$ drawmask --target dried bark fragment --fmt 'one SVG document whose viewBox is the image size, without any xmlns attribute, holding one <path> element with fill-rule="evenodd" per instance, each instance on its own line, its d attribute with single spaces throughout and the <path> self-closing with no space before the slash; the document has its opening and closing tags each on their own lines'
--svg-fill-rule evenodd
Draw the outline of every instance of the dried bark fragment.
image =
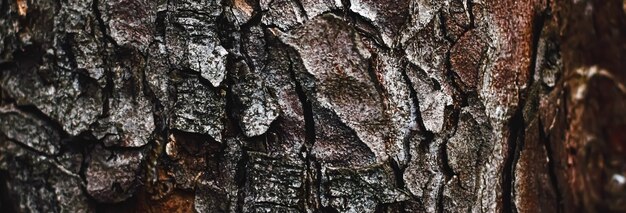
<svg viewBox="0 0 626 213">
<path fill-rule="evenodd" d="M 37 211 L 59 211 L 82 212 L 93 212 L 94 208 L 88 204 L 89 200 L 88 196 L 81 188 L 83 182 L 77 174 L 79 169 L 82 158 L 80 154 L 72 153 L 67 153 L 55 159 L 50 157 L 41 156 L 40 153 L 34 152 L 24 148 L 2 136 L 0 139 L 0 153 L 4 153 L 0 158 L 0 168 L 8 173 L 8 179 L 6 185 L 9 194 L 14 198 L 16 210 L 36 212 Z M 6 209 L 11 210 L 9 206 L 2 206 Z"/>
<path fill-rule="evenodd" d="M 550 108 L 546 107 L 545 101 L 550 97 L 549 92 L 556 93 L 558 89 L 553 90 L 562 70 L 562 64 L 556 41 L 554 21 L 548 19 L 544 24 L 536 47 L 535 72 L 526 103 L 523 109 L 524 130 L 523 137 L 518 139 L 516 150 L 519 154 L 514 163 L 512 190 L 512 199 L 513 205 L 518 212 L 529 211 L 552 212 L 561 211 L 559 187 L 554 175 L 554 165 L 559 162 L 554 162 L 555 153 L 551 153 L 552 149 L 545 135 L 547 129 L 552 129 L 556 118 L 555 111 L 560 110 L 558 106 L 560 101 L 551 104 Z M 554 111 L 547 113 L 547 109 Z"/>
<path fill-rule="evenodd" d="M 404 51 L 409 62 L 410 62 L 418 68 L 410 67 L 407 69 L 406 73 L 410 80 L 413 88 L 417 93 L 419 101 L 419 108 L 424 125 L 428 131 L 437 132 L 441 132 L 444 127 L 445 117 L 445 108 L 453 104 L 454 89 L 446 79 L 446 54 L 449 50 L 449 43 L 444 39 L 439 25 L 441 24 L 438 18 L 432 18 L 427 25 L 420 29 L 415 36 L 406 42 L 407 46 Z"/>
<path fill-rule="evenodd" d="M 258 76 L 265 86 L 266 93 L 274 95 L 268 97 L 268 101 L 276 101 L 277 105 L 275 111 L 279 112 L 278 117 L 274 120 L 265 134 L 266 137 L 267 153 L 272 156 L 298 156 L 306 141 L 306 134 L 305 119 L 303 101 L 298 92 L 298 84 L 294 82 L 293 69 L 289 52 L 285 50 L 286 46 L 280 43 L 277 37 L 269 34 L 269 32 L 259 32 L 261 29 L 256 27 L 251 29 L 252 33 L 249 39 L 249 44 L 246 44 L 247 54 L 253 62 L 254 66 L 257 70 Z"/>
<path fill-rule="evenodd" d="M 95 13 L 92 9 L 93 1 L 69 1 L 62 5 L 57 16 L 55 16 L 54 25 L 57 34 L 54 39 L 56 43 L 55 47 L 59 67 L 69 70 L 73 68 L 85 70 L 91 78 L 96 79 L 101 87 L 104 87 L 106 83 L 106 74 L 107 66 L 105 57 L 101 55 L 105 50 L 105 43 L 104 32 L 99 27 L 99 23 Z"/>
<path fill-rule="evenodd" d="M 170 77 L 170 69 L 167 59 L 168 54 L 166 49 L 166 45 L 161 41 L 157 41 L 151 45 L 148 49 L 148 56 L 146 60 L 146 67 L 144 71 L 145 75 L 145 80 L 149 89 L 154 95 L 157 100 L 163 105 L 168 108 L 171 108 L 172 103 L 171 98 L 172 94 L 168 91 L 172 83 Z"/>
<path fill-rule="evenodd" d="M 342 6 L 342 1 L 338 0 L 300 0 L 302 6 L 305 11 L 308 18 L 312 19 L 316 17 L 325 12 L 329 11 L 342 9 L 343 5 Z"/>
<path fill-rule="evenodd" d="M 512 197 L 517 211 L 522 212 L 534 211 L 541 212 L 555 212 L 558 206 L 556 202 L 557 199 L 555 189 L 549 175 L 549 159 L 548 154 L 540 139 L 539 130 L 539 123 L 536 118 L 531 120 L 526 129 L 525 138 L 521 152 L 514 171 L 515 177 L 513 185 L 514 189 Z"/>
<path fill-rule="evenodd" d="M 446 34 L 446 38 L 447 38 L 453 41 L 456 41 L 465 33 L 472 27 L 473 23 L 472 17 L 473 13 L 470 9 L 477 6 L 474 2 L 458 0 L 452 0 L 448 3 L 450 4 L 443 16 L 445 25 Z"/>
<path fill-rule="evenodd" d="M 303 210 L 299 205 L 302 201 L 303 185 L 302 179 L 304 166 L 302 161 L 296 159 L 282 158 L 272 158 L 262 153 L 252 152 L 247 152 L 248 161 L 246 164 L 246 171 L 247 177 L 244 189 L 245 197 L 243 207 L 243 212 L 265 212 L 269 211 L 290 212 L 298 212 Z"/>
<path fill-rule="evenodd" d="M 316 105 L 332 111 L 348 126 L 353 129 L 361 141 L 371 149 L 379 160 L 383 161 L 390 157 L 395 157 L 403 151 L 390 147 L 402 140 L 379 130 L 388 128 L 392 118 L 389 111 L 405 110 L 405 120 L 411 107 L 406 103 L 397 103 L 405 106 L 386 106 L 389 101 L 385 95 L 378 93 L 391 88 L 386 88 L 381 84 L 385 79 L 382 69 L 379 74 L 372 68 L 374 49 L 352 29 L 348 27 L 346 22 L 333 15 L 325 15 L 312 20 L 304 26 L 293 31 L 283 37 L 286 42 L 294 47 L 302 57 L 302 62 L 307 72 L 301 76 L 309 97 L 314 100 Z M 321 34 L 321 36 L 310 36 L 314 34 Z M 306 86 L 315 84 L 314 88 Z M 397 104 L 393 102 L 389 104 Z"/>
<path fill-rule="evenodd" d="M 246 23 L 251 20 L 255 12 L 256 12 L 254 6 L 258 3 L 250 0 L 233 0 L 231 5 L 233 14 L 235 16 L 237 24 L 240 25 Z"/>
<path fill-rule="evenodd" d="M 486 60 L 491 62 L 484 66 L 482 83 L 478 90 L 487 115 L 493 128 L 493 151 L 486 158 L 485 164 L 493 166 L 484 167 L 483 173 L 485 178 L 479 183 L 478 196 L 479 203 L 474 210 L 479 211 L 488 211 L 488 209 L 506 210 L 511 208 L 510 193 L 510 187 L 512 179 L 510 174 L 514 157 L 513 152 L 518 131 L 513 128 L 519 118 L 519 112 L 530 77 L 532 68 L 533 42 L 533 30 L 537 23 L 533 21 L 533 15 L 539 10 L 541 5 L 539 1 L 530 0 L 517 3 L 512 1 L 498 2 L 485 2 L 485 10 L 473 14 L 479 14 L 483 17 L 491 17 L 482 22 L 476 23 L 477 27 L 488 35 L 497 39 L 489 41 Z M 486 16 L 490 10 L 498 11 L 490 16 Z M 515 14 L 517 19 L 510 19 L 511 14 Z M 487 181 L 499 179 L 499 181 Z"/>
<path fill-rule="evenodd" d="M 61 139 L 60 134 L 47 123 L 32 115 L 27 114 L 11 106 L 0 107 L 0 132 L 9 139 L 23 144 L 41 153 L 48 155 L 55 155 L 59 153 L 61 148 L 59 143 Z"/>
<path fill-rule="evenodd" d="M 226 192 L 226 200 L 223 202 L 228 202 L 228 211 L 233 212 L 237 211 L 240 207 L 239 198 L 242 197 L 240 189 L 240 184 L 239 180 L 242 170 L 243 161 L 242 160 L 244 153 L 241 138 L 227 138 L 224 143 L 226 147 L 223 152 L 223 155 L 219 155 L 216 162 L 219 166 L 219 177 L 217 178 L 219 185 L 217 188 Z M 202 193 L 196 193 L 196 199 L 205 199 Z M 196 209 L 200 208 L 204 208 L 204 206 L 197 206 Z"/>
<path fill-rule="evenodd" d="M 327 168 L 324 175 L 322 194 L 322 205 L 329 206 L 341 212 L 374 212 L 380 206 L 384 204 L 404 201 L 408 199 L 407 193 L 397 187 L 394 182 L 395 178 L 391 168 L 378 164 L 370 167 L 358 168 Z"/>
<path fill-rule="evenodd" d="M 278 104 L 274 94 L 273 94 L 266 88 L 263 80 L 259 77 L 257 73 L 251 72 L 247 64 L 243 62 L 236 63 L 237 75 L 236 82 L 232 89 L 236 96 L 236 101 L 242 105 L 239 116 L 240 122 L 244 135 L 248 137 L 252 137 L 261 135 L 267 131 L 273 121 L 278 117 L 280 112 Z"/>
<path fill-rule="evenodd" d="M 484 12 L 490 9 L 499 11 L 493 15 L 493 17 L 480 24 L 493 24 L 497 26 L 490 30 L 482 28 L 487 31 L 488 35 L 498 37 L 489 43 L 488 60 L 493 61 L 487 65 L 483 77 L 482 84 L 479 90 L 488 114 L 493 120 L 493 122 L 505 123 L 508 118 L 512 116 L 519 105 L 519 94 L 528 86 L 527 84 L 530 77 L 533 39 L 533 15 L 539 8 L 539 1 L 529 0 L 518 4 L 511 1 L 507 1 L 500 4 L 489 4 L 489 8 L 480 12 Z M 520 18 L 512 20 L 510 18 L 511 12 Z"/>
<path fill-rule="evenodd" d="M 311 153 L 319 163 L 337 167 L 340 166 L 346 167 L 351 166 L 365 166 L 370 165 L 376 162 L 376 156 L 368 146 L 359 140 L 355 132 L 340 122 L 338 117 L 328 110 L 313 106 L 314 115 L 313 116 L 315 128 L 315 143 L 311 148 Z M 342 153 L 350 153 L 350 155 L 345 155 Z"/>
<path fill-rule="evenodd" d="M 438 12 L 444 7 L 446 1 L 417 0 L 418 1 L 411 1 L 409 7 L 409 20 L 405 30 L 403 32 L 400 40 L 403 45 L 410 39 L 412 39 L 416 33 L 429 25 L 433 20 L 438 19 L 436 16 Z"/>
<path fill-rule="evenodd" d="M 213 51 L 208 57 L 209 62 L 205 65 L 210 68 L 201 69 L 201 76 L 206 79 L 210 81 L 212 86 L 216 87 L 220 86 L 221 82 L 224 80 L 226 71 L 226 61 L 228 53 L 222 46 L 216 46 Z"/>
<path fill-rule="evenodd" d="M 20 69 L 14 68 L 4 71 L 1 79 L 2 87 L 9 95 L 15 99 L 18 105 L 33 105 L 48 116 L 60 123 L 64 130 L 70 134 L 75 135 L 88 129 L 89 125 L 94 122 L 102 112 L 102 91 L 96 82 L 83 74 L 57 68 L 50 64 L 52 60 L 52 51 L 45 54 L 44 59 L 40 66 L 34 67 L 34 63 L 26 61 L 18 62 L 18 66 L 23 63 L 27 68 L 20 66 Z M 32 54 L 37 52 L 29 52 Z"/>
<path fill-rule="evenodd" d="M 93 126 L 92 130 L 97 139 L 103 141 L 105 146 L 139 147 L 148 143 L 151 135 L 155 128 L 155 120 L 153 114 L 153 104 L 144 93 L 143 74 L 144 61 L 143 57 L 121 58 L 112 66 L 113 78 L 112 97 L 109 97 L 108 104 L 108 113 L 107 117 L 101 118 Z"/>
<path fill-rule="evenodd" d="M 488 148 L 492 146 L 489 140 L 489 124 L 485 123 L 486 119 L 474 118 L 474 116 L 479 116 L 480 111 L 472 108 L 464 108 L 461 112 L 457 128 L 453 136 L 449 140 L 446 145 L 447 162 L 454 175 L 451 179 L 447 181 L 444 191 L 444 209 L 450 209 L 470 211 L 476 203 L 476 195 L 475 191 L 478 181 L 482 176 L 481 172 L 482 168 L 490 165 L 485 165 L 481 157 L 488 153 Z"/>
<path fill-rule="evenodd" d="M 415 75 L 410 69 L 407 75 L 417 77 L 411 77 L 412 85 L 414 90 L 417 91 L 417 97 L 419 101 L 419 109 L 422 120 L 426 130 L 439 133 L 443 130 L 445 122 L 445 111 L 446 107 L 451 106 L 453 101 L 451 96 L 447 94 L 439 88 L 437 82 L 429 79 L 423 80 Z"/>
<path fill-rule="evenodd" d="M 181 73 L 182 76 L 174 84 L 177 94 L 176 101 L 174 102 L 172 116 L 170 124 L 170 128 L 193 133 L 207 134 L 217 141 L 222 141 L 222 132 L 224 128 L 223 120 L 225 116 L 225 95 L 203 84 L 199 81 L 197 76 L 193 76 Z"/>
<path fill-rule="evenodd" d="M 433 15 L 433 17 L 429 20 L 405 42 L 406 47 L 404 50 L 407 59 L 412 63 L 427 73 L 429 77 L 434 78 L 439 82 L 444 82 L 445 78 L 445 68 L 446 58 L 445 54 L 450 50 L 449 41 L 445 40 L 443 32 L 441 28 L 442 23 L 440 21 L 439 15 Z"/>
<path fill-rule="evenodd" d="M 407 167 L 403 175 L 404 182 L 406 183 L 406 187 L 414 198 L 419 205 L 414 204 L 410 205 L 411 211 L 426 212 L 436 212 L 439 208 L 439 193 L 443 187 L 445 179 L 443 172 L 438 165 L 439 160 L 438 150 L 443 141 L 441 140 L 429 141 L 430 139 L 417 135 L 410 139 L 410 145 L 411 155 L 413 158 Z"/>
<path fill-rule="evenodd" d="M 379 89 L 382 97 L 383 106 L 389 123 L 386 131 L 389 131 L 386 136 L 386 149 L 390 156 L 402 166 L 405 166 L 408 162 L 410 157 L 408 155 L 409 150 L 406 150 L 405 143 L 412 136 L 413 132 L 417 130 L 417 118 L 415 113 L 417 108 L 412 101 L 410 93 L 410 85 L 408 85 L 402 74 L 405 67 L 397 55 L 384 53 L 377 56 L 372 63 L 374 63 L 373 67 L 374 73 L 378 82 Z"/>
<path fill-rule="evenodd" d="M 188 1 L 178 1 L 176 2 L 170 2 L 168 8 L 168 19 L 165 38 L 170 64 L 177 68 L 183 69 L 185 68 L 200 72 L 203 77 L 210 81 L 214 87 L 219 86 L 225 75 L 225 68 L 223 60 L 226 55 L 226 50 L 220 45 L 220 41 L 216 30 L 218 16 L 222 13 L 222 8 L 219 2 L 213 1 L 202 1 L 198 2 Z"/>
<path fill-rule="evenodd" d="M 155 34 L 155 26 L 157 3 L 156 1 L 144 0 L 115 0 L 113 1 L 96 1 L 97 3 L 98 12 L 102 14 L 100 17 L 105 24 L 107 32 L 115 42 L 118 45 L 132 47 L 144 52 L 150 43 L 151 43 Z M 133 8 L 133 10 L 129 10 L 126 8 Z"/>
<path fill-rule="evenodd" d="M 475 89 L 480 83 L 480 71 L 479 73 L 481 62 L 485 56 L 486 48 L 486 42 L 482 39 L 478 33 L 473 30 L 470 30 L 461 36 L 457 42 L 450 51 L 450 59 L 451 67 L 461 79 L 461 81 L 470 88 Z"/>
<path fill-rule="evenodd" d="M 90 196 L 101 202 L 113 203 L 122 201 L 132 196 L 136 189 L 139 179 L 138 174 L 140 174 L 142 162 L 144 157 L 143 153 L 139 151 L 110 151 L 105 149 L 98 145 L 90 153 L 90 160 L 85 171 L 86 189 Z"/>
<path fill-rule="evenodd" d="M 406 0 L 395 1 L 391 2 L 371 0 L 350 0 L 350 10 L 362 16 L 373 23 L 373 24 L 380 32 L 383 41 L 387 46 L 392 47 L 396 45 L 396 39 L 405 23 L 409 14 L 409 7 L 410 1 Z"/>
<path fill-rule="evenodd" d="M 305 17 L 296 0 L 261 0 L 259 3 L 262 11 L 266 11 L 261 20 L 262 24 L 276 26 L 283 30 L 288 30 L 304 22 Z"/>
</svg>

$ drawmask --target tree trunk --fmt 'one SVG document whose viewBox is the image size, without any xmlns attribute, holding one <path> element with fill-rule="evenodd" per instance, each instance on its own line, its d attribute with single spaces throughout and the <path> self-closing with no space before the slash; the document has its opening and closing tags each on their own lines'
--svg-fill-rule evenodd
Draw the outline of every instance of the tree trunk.
<svg viewBox="0 0 626 213">
<path fill-rule="evenodd" d="M 626 212 L 626 71 L 626 2 L 619 0 L 405 0 L 390 1 L 362 0 L 179 0 L 59 0 L 55 1 L 1 0 L 0 11 L 0 208 L 5 212 L 445 212 Z"/>
</svg>

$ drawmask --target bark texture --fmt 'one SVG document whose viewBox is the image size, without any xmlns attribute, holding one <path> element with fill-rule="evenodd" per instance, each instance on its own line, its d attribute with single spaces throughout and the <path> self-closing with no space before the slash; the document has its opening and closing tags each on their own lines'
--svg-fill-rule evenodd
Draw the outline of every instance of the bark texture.
<svg viewBox="0 0 626 213">
<path fill-rule="evenodd" d="M 0 209 L 10 212 L 576 212 L 626 212 L 626 20 L 624 0 L 176 0 L 0 0 Z"/>
</svg>

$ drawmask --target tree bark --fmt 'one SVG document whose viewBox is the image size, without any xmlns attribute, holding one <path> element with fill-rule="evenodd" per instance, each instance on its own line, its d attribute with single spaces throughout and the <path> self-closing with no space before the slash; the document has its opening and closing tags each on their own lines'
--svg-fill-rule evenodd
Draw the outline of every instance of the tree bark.
<svg viewBox="0 0 626 213">
<path fill-rule="evenodd" d="M 626 76 L 626 2 L 617 0 L 408 0 L 386 1 L 364 0 L 157 0 L 59 0 L 53 1 L 1 0 L 0 11 L 0 208 L 9 212 L 577 212 L 626 212 Z"/>
</svg>

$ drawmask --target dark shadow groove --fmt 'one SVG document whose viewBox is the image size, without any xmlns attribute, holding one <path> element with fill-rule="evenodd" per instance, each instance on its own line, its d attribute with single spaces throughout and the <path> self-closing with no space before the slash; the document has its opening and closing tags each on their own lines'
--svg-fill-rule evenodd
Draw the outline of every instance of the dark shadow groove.
<svg viewBox="0 0 626 213">
<path fill-rule="evenodd" d="M 539 137 L 543 142 L 546 152 L 548 160 L 548 174 L 554 190 L 556 197 L 556 212 L 559 213 L 563 211 L 563 202 L 556 171 L 556 163 L 554 159 L 554 152 L 549 139 L 547 135 L 545 135 L 544 131 L 544 125 L 539 119 Z"/>
<path fill-rule="evenodd" d="M 18 206 L 17 207 L 18 202 L 15 200 L 15 196 L 14 196 L 10 193 L 8 185 L 9 183 L 9 175 L 7 171 L 4 171 L 0 170 L 0 208 L 1 208 L 3 212 L 12 213 L 13 213 L 17 212 Z"/>
</svg>

